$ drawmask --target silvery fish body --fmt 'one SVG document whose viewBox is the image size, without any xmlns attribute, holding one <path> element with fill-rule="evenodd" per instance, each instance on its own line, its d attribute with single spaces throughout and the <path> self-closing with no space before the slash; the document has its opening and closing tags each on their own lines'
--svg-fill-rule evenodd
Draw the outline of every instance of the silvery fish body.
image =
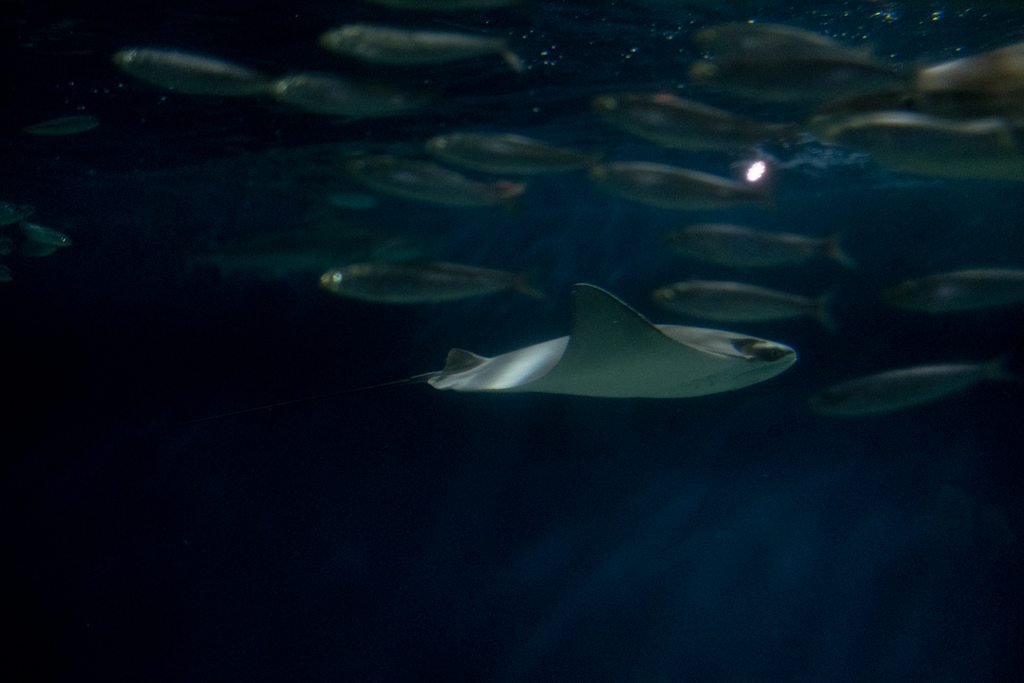
<svg viewBox="0 0 1024 683">
<path fill-rule="evenodd" d="M 955 120 L 907 111 L 883 111 L 848 115 L 819 117 L 811 122 L 811 128 L 822 140 L 858 148 L 871 154 L 878 163 L 896 170 L 925 175 L 959 178 L 980 178 L 1004 180 L 1024 180 L 1024 152 L 1013 129 L 1006 120 L 996 117 L 966 120 Z"/>
<path fill-rule="evenodd" d="M 38 135 L 52 135 L 56 136 L 73 134 L 90 130 L 98 126 L 98 121 L 95 117 L 87 115 L 79 115 L 52 119 L 28 126 L 23 129 L 25 132 Z"/>
<path fill-rule="evenodd" d="M 750 183 L 744 183 L 702 172 L 668 165 L 646 162 L 613 162 L 592 167 L 589 176 L 592 181 L 605 190 L 624 198 L 661 208 L 689 210 L 700 210 L 724 208 L 746 201 L 768 202 L 768 193 L 763 186 Z"/>
<path fill-rule="evenodd" d="M 892 66 L 871 57 L 869 50 L 846 47 L 826 36 L 782 25 L 763 23 L 734 23 L 705 28 L 695 34 L 694 41 L 712 57 L 693 64 L 689 75 L 694 81 L 738 95 L 769 101 L 820 100 L 860 94 L 904 86 L 909 79 Z"/>
<path fill-rule="evenodd" d="M 372 118 L 405 115 L 427 104 L 427 98 L 406 93 L 386 86 L 359 82 L 326 73 L 306 72 L 288 75 L 273 82 L 271 93 L 276 100 L 306 112 L 350 118 Z"/>
<path fill-rule="evenodd" d="M 686 256 L 706 262 L 735 267 L 770 267 L 800 264 L 815 258 L 827 258 L 849 267 L 856 265 L 841 249 L 838 233 L 824 239 L 795 234 L 765 231 L 732 224 L 697 224 L 672 232 L 667 237 L 671 247 Z"/>
<path fill-rule="evenodd" d="M 966 389 L 986 380 L 1015 381 L 1002 368 L 1002 358 L 986 363 L 971 363 L 927 365 L 890 371 L 851 380 L 834 385 L 811 397 L 808 402 L 810 409 L 819 414 L 841 416 L 857 416 L 887 413 L 929 403 Z"/>
<path fill-rule="evenodd" d="M 227 61 L 176 50 L 145 48 L 136 48 L 118 51 L 112 58 L 113 63 L 124 72 L 150 84 L 181 93 L 205 95 L 255 97 L 268 95 L 273 80 L 261 72 Z"/>
<path fill-rule="evenodd" d="M 825 35 L 785 25 L 763 22 L 735 22 L 709 26 L 698 30 L 692 39 L 701 49 L 717 56 L 737 57 L 743 55 L 751 55 L 768 60 L 826 59 L 855 61 L 869 56 L 870 51 L 862 48 L 851 48 Z"/>
<path fill-rule="evenodd" d="M 401 65 L 435 65 L 470 59 L 490 54 L 496 54 L 502 57 L 514 71 L 523 72 L 523 64 L 508 48 L 505 39 L 478 36 L 462 33 L 416 30 L 368 24 L 348 24 L 327 32 L 320 37 L 320 45 L 331 52 L 372 64 Z"/>
<path fill-rule="evenodd" d="M 320 282 L 321 288 L 340 296 L 378 303 L 399 304 L 416 304 L 454 301 L 512 289 L 534 297 L 543 296 L 530 285 L 528 275 L 453 263 L 426 261 L 406 261 L 389 263 L 359 263 L 329 270 L 322 275 Z"/>
<path fill-rule="evenodd" d="M 1024 301 L 1024 269 L 987 268 L 983 269 L 969 269 L 933 275 L 904 282 L 885 291 L 882 298 L 886 304 L 895 308 L 932 313 L 947 313 L 1010 305 Z"/>
<path fill-rule="evenodd" d="M 60 248 L 71 246 L 72 240 L 62 232 L 36 224 L 22 221 L 20 227 L 26 239 L 22 245 L 20 252 L 22 256 L 31 257 L 43 257 L 51 254 Z"/>
<path fill-rule="evenodd" d="M 798 131 L 793 125 L 763 123 L 694 101 L 683 99 L 667 93 L 646 94 L 640 93 L 616 93 L 595 97 L 591 103 L 592 109 L 605 121 L 632 134 L 666 147 L 690 150 L 733 151 L 740 147 L 751 146 L 766 140 L 790 137 Z"/>
<path fill-rule="evenodd" d="M 596 163 L 599 155 L 582 153 L 574 150 L 556 147 L 528 137 L 511 134 L 452 133 L 433 137 L 425 143 L 425 150 L 437 158 L 478 171 L 499 174 L 505 173 L 526 175 L 558 173 L 586 168 Z"/>
<path fill-rule="evenodd" d="M 4 201 L 0 201 L 0 226 L 6 225 L 18 222 L 32 215 L 35 211 L 35 207 L 28 205 L 20 205 Z"/>
<path fill-rule="evenodd" d="M 682 314 L 720 321 L 765 321 L 791 319 L 806 316 L 814 317 L 831 332 L 836 328 L 828 313 L 828 294 L 815 298 L 797 295 L 739 282 L 691 280 L 680 282 L 655 290 L 653 297 L 655 303 L 664 308 Z"/>
<path fill-rule="evenodd" d="M 384 155 L 371 155 L 349 161 L 346 165 L 347 172 L 368 189 L 399 197 L 447 206 L 460 207 L 506 205 L 525 190 L 525 185 L 504 180 L 487 183 L 472 180 L 463 175 L 433 163 Z"/>
</svg>

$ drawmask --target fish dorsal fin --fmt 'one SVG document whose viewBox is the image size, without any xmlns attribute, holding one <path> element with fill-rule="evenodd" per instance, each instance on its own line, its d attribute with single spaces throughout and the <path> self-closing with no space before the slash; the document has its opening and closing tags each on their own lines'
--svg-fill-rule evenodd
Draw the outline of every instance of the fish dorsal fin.
<svg viewBox="0 0 1024 683">
<path fill-rule="evenodd" d="M 442 379 L 452 375 L 468 371 L 479 366 L 487 361 L 488 359 L 463 349 L 452 348 L 447 355 L 445 367 L 440 372 L 435 375 L 438 379 Z"/>
</svg>

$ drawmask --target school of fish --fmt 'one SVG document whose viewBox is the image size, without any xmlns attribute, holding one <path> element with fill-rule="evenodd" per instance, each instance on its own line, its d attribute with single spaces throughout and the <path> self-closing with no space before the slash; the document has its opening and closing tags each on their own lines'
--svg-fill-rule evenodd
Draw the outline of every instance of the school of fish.
<svg viewBox="0 0 1024 683">
<path fill-rule="evenodd" d="M 702 57 L 677 68 L 685 96 L 659 88 L 609 89 L 578 102 L 594 126 L 620 130 L 630 150 L 647 145 L 674 152 L 677 164 L 622 156 L 608 150 L 556 144 L 512 130 L 495 130 L 484 120 L 390 149 L 351 153 L 326 147 L 308 154 L 331 157 L 317 181 L 308 184 L 308 223 L 304 228 L 186 254 L 186 268 L 216 267 L 226 276 L 239 271 L 302 274 L 330 294 L 373 304 L 419 305 L 513 292 L 540 299 L 526 264 L 510 264 L 508 270 L 446 261 L 422 240 L 380 228 L 354 229 L 336 219 L 336 211 L 383 211 L 390 200 L 429 204 L 449 210 L 510 210 L 532 186 L 555 174 L 578 173 L 595 192 L 678 215 L 678 227 L 665 235 L 663 249 L 679 256 L 680 280 L 655 288 L 651 299 L 660 309 L 691 319 L 744 324 L 811 318 L 830 334 L 842 329 L 830 310 L 832 291 L 790 292 L 759 285 L 763 273 L 795 272 L 815 261 L 848 273 L 873 268 L 846 253 L 843 236 L 823 226 L 820 234 L 799 234 L 771 228 L 777 221 L 746 225 L 710 221 L 694 214 L 743 205 L 770 217 L 777 207 L 769 159 L 761 145 L 828 145 L 867 154 L 872 162 L 897 174 L 1013 183 L 1013 192 L 1023 192 L 1024 150 L 1024 42 L 935 63 L 877 55 L 866 45 L 797 27 L 745 19 L 694 24 L 683 35 Z M 130 87 L 155 89 L 177 97 L 241 97 L 344 122 L 369 118 L 401 117 L 436 108 L 444 97 L 428 85 L 414 89 L 350 73 L 429 73 L 453 65 L 503 66 L 507 79 L 530 71 L 531 60 L 518 52 L 516 34 L 424 18 L 517 10 L 517 0 L 366 0 L 369 20 L 324 27 L 308 41 L 322 49 L 330 71 L 282 70 L 276 73 L 211 55 L 164 47 L 126 46 L 111 56 L 113 67 L 132 78 Z M 1001 358 L 891 369 L 826 387 L 808 399 L 808 408 L 822 415 L 853 416 L 886 413 L 928 403 L 988 380 L 1016 380 Z M 1024 253 L 1013 264 L 965 264 L 947 272 L 897 274 L 875 305 L 919 315 L 951 315 L 1024 304 Z M 0 256 L 42 257 L 72 244 L 67 234 L 25 220 L 35 212 L 32 206 L 1 201 Z M 759 120 L 699 100 L 702 95 L 718 103 L 722 96 L 805 113 L 797 121 Z M 23 127 L 25 134 L 61 137 L 94 129 L 99 122 L 90 115 L 59 117 Z M 734 269 L 731 280 L 682 279 L 689 262 Z M 701 3 L 695 7 L 732 14 L 740 3 Z M 721 172 L 707 171 L 707 155 L 722 157 Z M 0 263 L 0 282 L 13 279 L 11 268 Z M 748 175 L 724 171 L 735 161 Z"/>
</svg>

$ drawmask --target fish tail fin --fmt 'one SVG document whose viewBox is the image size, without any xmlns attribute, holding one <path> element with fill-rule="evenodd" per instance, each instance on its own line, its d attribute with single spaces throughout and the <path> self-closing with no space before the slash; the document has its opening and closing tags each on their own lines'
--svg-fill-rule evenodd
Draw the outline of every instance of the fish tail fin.
<svg viewBox="0 0 1024 683">
<path fill-rule="evenodd" d="M 813 315 L 818 322 L 829 332 L 833 334 L 837 333 L 838 329 L 830 311 L 831 301 L 833 297 L 833 292 L 829 290 L 814 300 Z"/>
<path fill-rule="evenodd" d="M 824 254 L 830 259 L 835 261 L 848 268 L 856 268 L 858 264 L 842 249 L 841 242 L 841 233 L 836 233 L 826 238 L 824 245 Z"/>
<path fill-rule="evenodd" d="M 523 73 L 525 70 L 525 66 L 520 57 L 513 52 L 506 49 L 500 53 L 503 59 L 515 73 Z"/>
<path fill-rule="evenodd" d="M 526 271 L 518 273 L 513 273 L 510 284 L 512 289 L 522 294 L 538 299 L 543 299 L 546 295 L 542 292 L 533 286 L 532 280 L 534 275 L 532 271 Z"/>
<path fill-rule="evenodd" d="M 981 365 L 981 375 L 983 379 L 992 381 L 1013 382 L 1017 382 L 1023 379 L 1020 375 L 1009 371 L 1006 366 L 1013 356 L 1012 354 L 1007 354 L 998 357 L 986 362 Z"/>
</svg>

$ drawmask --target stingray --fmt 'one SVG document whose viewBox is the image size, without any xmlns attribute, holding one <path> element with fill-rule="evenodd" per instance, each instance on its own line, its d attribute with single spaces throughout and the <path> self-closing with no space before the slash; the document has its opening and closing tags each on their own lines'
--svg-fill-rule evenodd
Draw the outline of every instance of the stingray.
<svg viewBox="0 0 1024 683">
<path fill-rule="evenodd" d="M 242 414 L 347 393 L 401 384 L 425 382 L 436 388 L 468 392 L 536 392 L 610 398 L 683 398 L 730 391 L 772 378 L 796 362 L 797 352 L 786 345 L 727 331 L 675 325 L 655 325 L 612 294 L 591 284 L 576 284 L 572 290 L 572 334 L 488 358 L 457 348 L 449 351 L 444 369 L 376 385 L 339 391 L 178 423 L 186 424 Z"/>
<path fill-rule="evenodd" d="M 732 332 L 674 325 L 655 325 L 612 294 L 591 284 L 576 284 L 572 291 L 573 314 L 570 335 L 488 358 L 460 349 L 451 349 L 443 370 L 411 378 L 423 381 L 438 389 L 487 392 L 537 392 L 613 398 L 676 398 L 698 396 L 738 389 L 770 378 L 786 370 L 796 359 L 796 351 L 785 345 Z"/>
</svg>

